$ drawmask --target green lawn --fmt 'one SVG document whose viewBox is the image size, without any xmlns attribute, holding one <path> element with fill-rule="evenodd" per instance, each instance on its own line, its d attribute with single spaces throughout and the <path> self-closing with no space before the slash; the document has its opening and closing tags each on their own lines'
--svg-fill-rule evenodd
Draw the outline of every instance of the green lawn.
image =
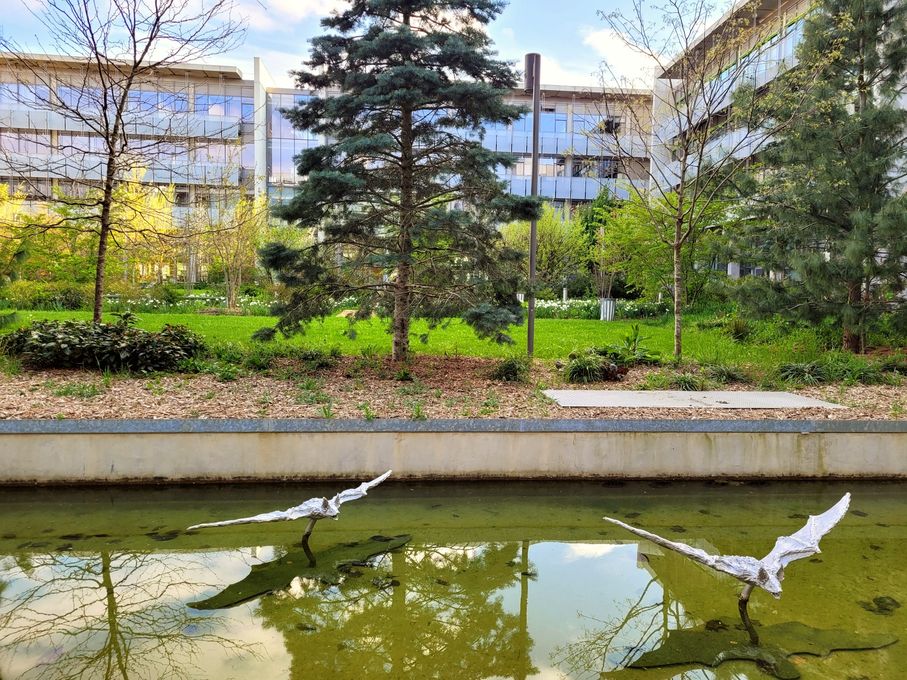
<svg viewBox="0 0 907 680">
<path fill-rule="evenodd" d="M 736 342 L 719 330 L 699 330 L 693 326 L 696 317 L 690 317 L 684 333 L 684 357 L 705 363 L 733 363 L 768 369 L 783 361 L 811 360 L 820 353 L 814 336 L 805 331 L 778 338 L 770 344 L 746 344 Z M 590 320 L 567 320 L 539 319 L 536 323 L 536 357 L 546 359 L 564 358 L 575 349 L 620 342 L 634 322 L 626 321 L 602 322 Z M 210 341 L 228 341 L 248 343 L 253 332 L 263 326 L 273 326 L 275 319 L 268 317 L 140 313 L 137 325 L 148 330 L 158 330 L 165 324 L 184 324 Z M 487 357 L 502 357 L 514 352 L 526 352 L 526 326 L 512 328 L 515 346 L 500 346 L 476 338 L 471 329 L 458 321 L 452 321 L 448 327 L 433 330 L 426 345 L 414 337 L 413 347 L 416 352 L 439 355 L 461 355 Z M 330 318 L 321 323 L 311 323 L 305 336 L 293 338 L 291 343 L 324 348 L 338 346 L 345 354 L 357 354 L 366 346 L 384 353 L 390 353 L 391 343 L 385 323 L 377 319 L 356 324 L 357 337 L 353 341 L 342 334 L 349 326 L 344 318 Z M 668 320 L 656 323 L 640 323 L 646 346 L 670 357 L 672 350 L 673 325 Z M 65 312 L 24 311 L 18 313 L 23 324 L 36 319 L 90 319 L 90 312 Z M 424 322 L 415 322 L 414 336 L 427 330 Z"/>
</svg>

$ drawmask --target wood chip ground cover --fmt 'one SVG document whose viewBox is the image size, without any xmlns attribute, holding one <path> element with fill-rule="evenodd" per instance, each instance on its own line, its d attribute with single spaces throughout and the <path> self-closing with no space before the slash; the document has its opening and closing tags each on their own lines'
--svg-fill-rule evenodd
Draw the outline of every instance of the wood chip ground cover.
<svg viewBox="0 0 907 680">
<path fill-rule="evenodd" d="M 557 406 L 540 392 L 546 388 L 568 388 L 552 362 L 536 362 L 529 384 L 515 384 L 490 380 L 488 376 L 496 361 L 487 359 L 421 356 L 407 368 L 414 379 L 407 381 L 394 379 L 399 369 L 384 358 L 370 360 L 346 357 L 333 369 L 309 372 L 302 366 L 283 361 L 266 374 L 249 373 L 225 383 L 208 374 L 103 377 L 96 373 L 84 371 L 25 371 L 17 375 L 0 375 L 0 419 L 163 418 L 311 418 L 364 419 L 486 418 L 701 419 L 793 419 L 882 420 L 907 418 L 907 386 L 832 385 L 790 390 L 806 396 L 838 403 L 848 408 L 834 411 L 819 409 L 751 410 L 693 409 L 568 409 Z M 654 368 L 633 369 L 622 382 L 575 386 L 594 389 L 635 389 Z M 721 389 L 756 389 L 743 385 L 728 385 Z"/>
</svg>

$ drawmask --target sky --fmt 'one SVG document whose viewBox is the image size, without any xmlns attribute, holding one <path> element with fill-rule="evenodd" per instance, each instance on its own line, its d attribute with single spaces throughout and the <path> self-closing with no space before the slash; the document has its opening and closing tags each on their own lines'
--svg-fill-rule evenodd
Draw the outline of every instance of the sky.
<svg viewBox="0 0 907 680">
<path fill-rule="evenodd" d="M 526 52 L 542 53 L 542 83 L 549 84 L 595 86 L 600 84 L 600 66 L 604 58 L 628 75 L 635 76 L 645 66 L 638 56 L 629 51 L 607 28 L 599 13 L 630 9 L 630 0 L 511 0 L 505 11 L 488 29 L 501 56 L 521 66 Z M 330 11 L 346 4 L 345 0 L 236 0 L 240 14 L 247 19 L 248 30 L 242 47 L 230 53 L 213 58 L 208 62 L 238 66 L 246 78 L 251 78 L 253 57 L 261 57 L 278 86 L 291 87 L 293 82 L 287 71 L 299 66 L 307 53 L 309 39 L 322 31 L 318 21 Z M 41 23 L 27 11 L 0 13 L 0 35 L 29 47 L 47 41 Z M 32 8 L 39 7 L 42 0 L 0 0 L 0 5 L 8 8 L 20 3 Z"/>
</svg>

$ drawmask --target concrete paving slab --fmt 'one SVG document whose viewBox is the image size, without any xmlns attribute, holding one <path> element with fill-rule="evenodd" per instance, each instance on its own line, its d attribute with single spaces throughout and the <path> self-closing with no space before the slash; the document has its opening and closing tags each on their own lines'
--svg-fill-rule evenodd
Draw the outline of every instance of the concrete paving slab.
<svg viewBox="0 0 907 680">
<path fill-rule="evenodd" d="M 555 401 L 562 407 L 589 408 L 706 408 L 729 409 L 788 409 L 811 408 L 840 409 L 845 407 L 828 402 L 784 392 L 732 391 L 705 391 L 699 392 L 677 391 L 632 391 L 610 390 L 545 390 L 544 394 Z"/>
</svg>

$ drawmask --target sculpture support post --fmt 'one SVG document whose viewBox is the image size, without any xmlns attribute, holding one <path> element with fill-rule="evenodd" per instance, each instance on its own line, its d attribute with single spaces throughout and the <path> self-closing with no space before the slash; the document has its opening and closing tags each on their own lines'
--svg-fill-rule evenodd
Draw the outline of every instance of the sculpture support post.
<svg viewBox="0 0 907 680">
<path fill-rule="evenodd" d="M 314 518 L 310 518 L 303 535 L 301 540 L 301 544 L 306 545 L 308 544 L 308 540 L 313 530 L 315 525 L 318 520 Z"/>
<path fill-rule="evenodd" d="M 753 584 L 747 584 L 743 589 L 738 600 L 738 609 L 743 623 L 749 635 L 751 643 L 755 646 L 759 646 L 759 637 L 748 615 L 748 605 L 750 596 L 754 588 Z"/>
</svg>

